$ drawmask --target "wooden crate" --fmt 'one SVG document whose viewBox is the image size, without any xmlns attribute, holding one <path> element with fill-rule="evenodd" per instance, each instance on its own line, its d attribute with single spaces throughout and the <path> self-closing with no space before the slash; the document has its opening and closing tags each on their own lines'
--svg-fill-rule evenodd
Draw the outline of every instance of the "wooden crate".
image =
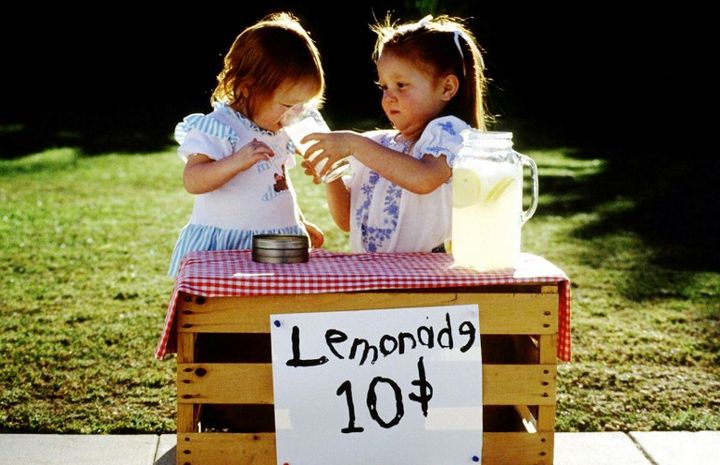
<svg viewBox="0 0 720 465">
<path fill-rule="evenodd" d="M 269 318 L 270 314 L 473 304 L 479 304 L 483 360 L 483 395 L 484 421 L 482 463 L 486 465 L 550 465 L 553 461 L 553 441 L 556 395 L 556 343 L 558 328 L 558 286 L 528 284 L 507 286 L 492 286 L 394 291 L 275 296 L 207 298 L 185 294 L 180 296 L 177 311 L 178 353 L 177 380 L 177 464 L 182 465 L 276 465 L 276 456 L 272 417 L 273 390 L 269 346 Z M 209 357 L 203 345 L 232 335 L 248 338 L 259 353 L 245 352 L 231 361 Z M 233 409 L 235 413 L 228 416 L 237 427 L 224 428 L 216 412 Z M 216 415 L 211 429 L 203 422 L 203 410 L 214 409 Z"/>
</svg>

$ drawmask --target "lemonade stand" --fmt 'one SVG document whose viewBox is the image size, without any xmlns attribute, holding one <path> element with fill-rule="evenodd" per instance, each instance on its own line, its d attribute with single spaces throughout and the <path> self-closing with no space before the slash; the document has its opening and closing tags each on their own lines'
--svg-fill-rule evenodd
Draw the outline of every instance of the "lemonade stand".
<svg viewBox="0 0 720 465">
<path fill-rule="evenodd" d="M 440 253 L 376 253 L 350 254 L 314 249 L 303 263 L 257 263 L 249 250 L 204 251 L 187 254 L 180 268 L 155 356 L 162 358 L 177 352 L 177 465 L 209 465 L 334 463 L 355 464 L 377 463 L 416 464 L 426 458 L 433 464 L 477 463 L 481 465 L 553 465 L 557 361 L 571 359 L 570 310 L 570 283 L 564 272 L 542 257 L 520 252 L 520 229 L 537 207 L 537 168 L 532 160 L 512 150 L 512 134 L 470 131 L 463 134 L 465 143 L 452 173 L 454 189 L 452 255 Z M 482 342 L 482 355 L 469 360 L 444 352 L 436 358 L 451 367 L 447 372 L 431 366 L 431 355 L 416 357 L 414 351 L 399 368 L 386 366 L 383 360 L 364 364 L 341 350 L 354 334 L 366 337 L 372 327 L 381 352 L 401 362 L 401 349 L 395 354 L 392 340 L 407 341 L 414 327 L 427 328 Z M 529 167 L 532 180 L 532 197 L 529 209 L 522 211 L 523 167 Z M 356 362 L 349 371 L 338 371 L 341 357 Z M 457 384 L 469 389 L 462 397 L 447 395 Z M 467 365 L 473 368 L 472 384 L 456 377 L 467 374 Z M 321 415 L 324 423 L 323 437 L 316 426 Z M 372 371 L 373 380 L 363 379 L 365 367 Z M 331 370 L 318 376 L 315 365 Z M 325 462 L 314 461 L 321 451 Z"/>
</svg>

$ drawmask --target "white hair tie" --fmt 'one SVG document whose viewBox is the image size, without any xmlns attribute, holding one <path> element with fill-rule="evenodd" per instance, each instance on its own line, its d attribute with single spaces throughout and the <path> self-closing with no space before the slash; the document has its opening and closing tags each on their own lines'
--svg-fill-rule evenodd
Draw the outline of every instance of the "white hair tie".
<svg viewBox="0 0 720 465">
<path fill-rule="evenodd" d="M 454 41 L 457 48 L 460 54 L 462 60 L 464 61 L 464 56 L 459 40 L 460 32 L 456 30 L 454 32 Z"/>
<path fill-rule="evenodd" d="M 461 35 L 460 31 L 455 30 L 454 33 L 454 42 L 460 54 L 461 58 L 463 74 L 463 77 L 466 77 L 465 65 L 464 58 L 464 54 L 459 40 L 459 36 Z"/>
<path fill-rule="evenodd" d="M 405 31 L 415 31 L 426 26 L 433 19 L 433 15 L 428 15 L 420 20 L 414 23 L 409 23 L 401 27 Z"/>
<path fill-rule="evenodd" d="M 417 27 L 423 27 L 427 25 L 431 20 L 432 22 L 433 16 L 431 15 L 426 15 L 426 16 L 419 21 L 418 20 Z"/>
<path fill-rule="evenodd" d="M 464 61 L 464 54 L 460 42 L 459 38 L 461 35 L 469 47 L 469 41 L 462 31 L 454 30 L 454 42 L 460 54 L 461 58 L 463 62 L 463 72 L 465 76 Z M 485 69 L 484 61 L 482 55 L 478 54 L 479 65 L 481 70 Z"/>
</svg>

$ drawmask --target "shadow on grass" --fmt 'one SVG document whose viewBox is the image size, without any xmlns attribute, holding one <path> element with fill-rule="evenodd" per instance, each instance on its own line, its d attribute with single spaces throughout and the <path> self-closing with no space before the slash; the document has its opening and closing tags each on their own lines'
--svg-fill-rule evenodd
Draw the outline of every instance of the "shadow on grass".
<svg viewBox="0 0 720 465">
<path fill-rule="evenodd" d="M 78 156 L 78 149 L 63 147 L 62 148 L 50 149 L 38 152 L 34 154 L 15 159 L 7 160 L 0 159 L 0 175 L 5 175 L 26 174 L 43 172 L 48 173 L 55 173 L 73 169 L 77 166 Z"/>
<path fill-rule="evenodd" d="M 152 153 L 162 150 L 175 143 L 171 138 L 173 129 L 179 118 L 154 111 L 136 112 L 131 117 L 125 112 L 94 114 L 90 111 L 66 112 L 50 111 L 44 115 L 22 118 L 20 122 L 0 123 L 0 159 L 16 159 L 57 147 L 76 147 L 82 155 L 89 156 L 110 153 Z"/>
<path fill-rule="evenodd" d="M 172 134 L 176 125 L 188 111 L 184 110 L 168 110 L 156 109 L 143 112 L 135 112 L 129 117 L 127 111 L 119 111 L 113 114 L 105 113 L 94 115 L 85 110 L 76 113 L 51 111 L 41 117 L 24 118 L 22 122 L 0 124 L 0 160 L 11 160 L 24 157 L 58 147 L 76 147 L 82 156 L 90 156 L 111 153 L 133 153 L 137 154 L 152 153 L 177 146 Z M 386 124 L 381 118 L 369 118 L 365 120 L 334 118 L 326 113 L 330 127 L 363 131 L 379 128 Z M 207 105 L 197 105 L 203 112 Z"/>
<path fill-rule="evenodd" d="M 694 152 L 668 152 L 620 149 L 610 150 L 586 148 L 569 152 L 569 156 L 576 159 L 599 159 L 603 161 L 602 167 L 593 174 L 578 176 L 542 176 L 541 188 L 552 200 L 542 205 L 541 214 L 567 215 L 585 212 L 592 215 L 591 219 L 573 232 L 573 237 L 593 242 L 593 253 L 601 262 L 603 258 L 621 255 L 628 243 L 616 239 L 624 234 L 630 233 L 641 239 L 644 251 L 636 250 L 626 255 L 637 261 L 623 266 L 626 282 L 618 290 L 633 301 L 659 297 L 671 297 L 707 299 L 717 298 L 716 290 L 704 289 L 695 282 L 695 273 L 720 271 L 720 213 L 716 178 L 720 168 L 720 159 L 699 156 Z"/>
</svg>

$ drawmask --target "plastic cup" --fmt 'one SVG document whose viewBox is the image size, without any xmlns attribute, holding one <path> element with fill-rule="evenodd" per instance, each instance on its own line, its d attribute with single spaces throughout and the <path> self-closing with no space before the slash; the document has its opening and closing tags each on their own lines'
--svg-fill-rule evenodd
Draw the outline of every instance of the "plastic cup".
<svg viewBox="0 0 720 465">
<path fill-rule="evenodd" d="M 300 153 L 304 155 L 308 147 L 313 143 L 312 141 L 304 144 L 300 142 L 306 135 L 317 132 L 322 133 L 330 132 L 330 129 L 317 109 L 312 108 L 302 108 L 295 111 L 291 111 L 286 114 L 282 121 L 283 128 Z M 345 158 L 336 162 L 326 174 L 320 178 L 325 183 L 329 183 L 341 177 L 349 168 L 349 161 Z M 322 171 L 327 159 L 323 159 L 315 167 L 316 172 Z"/>
</svg>

